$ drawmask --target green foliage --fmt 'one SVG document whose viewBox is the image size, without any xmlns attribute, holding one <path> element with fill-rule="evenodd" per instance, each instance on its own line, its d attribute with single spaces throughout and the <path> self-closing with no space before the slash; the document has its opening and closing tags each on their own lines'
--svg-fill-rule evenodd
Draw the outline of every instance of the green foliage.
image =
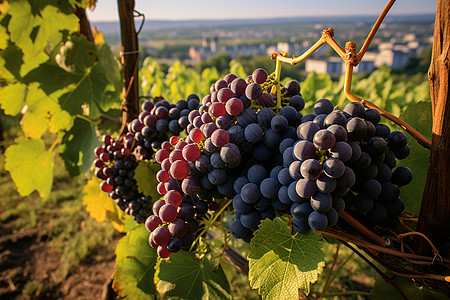
<svg viewBox="0 0 450 300">
<path fill-rule="evenodd" d="M 441 300 L 448 299 L 448 297 L 433 290 L 425 286 L 415 286 L 409 279 L 402 277 L 395 277 L 394 282 L 409 300 Z M 404 299 L 397 291 L 392 285 L 385 281 L 380 277 L 378 277 L 374 286 L 371 292 L 370 299 L 375 300 L 383 300 L 387 299 L 394 300 L 399 300 Z"/>
<path fill-rule="evenodd" d="M 54 157 L 51 149 L 46 151 L 43 140 L 29 139 L 25 137 L 20 137 L 15 145 L 10 146 L 5 153 L 6 160 L 5 169 L 9 171 L 16 185 L 21 196 L 30 195 L 34 190 L 38 191 L 42 198 L 46 199 L 49 196 L 53 180 L 53 175 Z"/>
<path fill-rule="evenodd" d="M 199 95 L 200 99 L 209 93 L 210 87 L 220 76 L 218 70 L 214 65 L 205 69 L 199 74 L 194 68 L 190 68 L 178 61 L 173 64 L 169 69 L 167 74 L 163 72 L 162 67 L 153 59 L 149 57 L 144 60 L 144 64 L 140 71 L 141 85 L 142 92 L 153 97 L 161 96 L 170 102 L 175 102 L 181 99 L 186 99 L 188 95 L 195 93 Z M 230 72 L 242 77 L 246 77 L 244 70 L 241 64 L 234 60 L 229 61 Z"/>
<path fill-rule="evenodd" d="M 149 234 L 143 225 L 137 227 L 121 239 L 116 249 L 116 260 L 113 287 L 119 293 L 119 297 L 128 297 L 135 300 L 142 299 L 156 299 L 156 289 L 153 280 L 155 272 L 154 266 L 156 265 L 157 259 L 156 249 L 150 248 L 148 241 Z"/>
<path fill-rule="evenodd" d="M 76 118 L 72 129 L 65 133 L 62 139 L 60 149 L 60 154 L 70 175 L 75 176 L 88 171 L 92 163 L 95 158 L 94 149 L 99 144 L 94 125 L 83 119 Z"/>
<path fill-rule="evenodd" d="M 324 265 L 324 254 L 322 248 L 324 243 L 321 239 L 320 235 L 314 232 L 306 234 L 299 234 L 291 235 L 291 231 L 284 221 L 279 218 L 275 218 L 274 222 L 268 219 L 262 221 L 259 227 L 251 241 L 249 258 L 249 277 L 252 288 L 258 288 L 261 296 L 265 299 L 298 299 L 298 289 L 301 289 L 308 294 L 310 290 L 310 283 L 317 281 L 318 276 L 321 272 Z"/>
<path fill-rule="evenodd" d="M 135 170 L 135 175 L 134 177 L 137 183 L 138 191 L 143 194 L 147 196 L 151 196 L 154 201 L 160 198 L 160 195 L 157 193 L 156 188 L 158 182 L 156 179 L 156 174 L 160 169 L 160 165 L 153 161 L 140 161 L 137 166 Z"/>
<path fill-rule="evenodd" d="M 48 46 L 55 47 L 61 41 L 64 31 L 69 32 L 75 31 L 78 27 L 78 18 L 73 14 L 68 14 L 58 13 L 59 8 L 50 4 L 54 1 L 40 1 L 39 8 L 33 6 L 29 1 L 23 0 L 11 1 L 8 13 L 11 17 L 8 26 L 8 30 L 10 33 L 10 40 L 22 51 L 24 64 L 22 65 L 20 73 L 23 76 L 40 64 L 48 60 L 48 55 L 45 50 Z"/>
<path fill-rule="evenodd" d="M 408 145 L 410 148 L 410 153 L 408 157 L 402 160 L 399 160 L 398 166 L 406 166 L 410 168 L 414 175 L 411 183 L 401 188 L 400 198 L 405 202 L 405 210 L 419 215 L 420 208 L 427 175 L 430 153 L 430 151 L 421 145 L 411 136 L 407 133 L 408 139 Z M 409 104 L 405 111 L 400 117 L 402 119 L 426 137 L 431 139 L 432 131 L 432 115 L 431 102 L 420 101 L 422 102 L 413 103 Z"/>
<path fill-rule="evenodd" d="M 37 189 L 43 197 L 47 198 L 51 188 L 53 161 L 59 151 L 71 175 L 77 175 L 87 171 L 94 157 L 92 151 L 98 141 L 94 125 L 99 116 L 112 108 L 120 105 L 119 94 L 121 90 L 121 83 L 118 65 L 108 45 L 101 41 L 97 46 L 78 33 L 78 19 L 75 13 L 76 5 L 83 7 L 89 5 L 88 1 L 61 2 L 48 0 L 42 1 L 33 1 L 20 0 L 9 2 L 3 8 L 0 20 L 0 48 L 0 81 L 2 85 L 0 92 L 0 104 L 5 113 L 14 116 L 21 116 L 21 128 L 24 136 L 32 138 L 33 142 L 24 142 L 9 151 L 9 170 L 22 196 Z M 45 153 L 45 157 L 36 157 L 38 165 L 45 173 L 39 175 L 39 179 L 30 184 L 29 178 L 34 178 L 34 174 L 20 175 L 18 167 L 12 165 L 12 159 L 19 148 L 29 158 L 31 152 L 36 151 L 36 145 L 40 146 L 37 153 Z M 58 151 L 45 151 L 43 136 L 55 146 L 61 145 Z"/>
<path fill-rule="evenodd" d="M 231 299 L 230 290 L 230 286 L 220 264 L 216 269 L 211 260 L 206 255 L 199 259 L 194 252 L 181 251 L 171 255 L 169 259 L 160 259 L 156 267 L 158 270 L 155 275 L 155 282 L 157 282 L 157 291 L 166 299 Z"/>
</svg>

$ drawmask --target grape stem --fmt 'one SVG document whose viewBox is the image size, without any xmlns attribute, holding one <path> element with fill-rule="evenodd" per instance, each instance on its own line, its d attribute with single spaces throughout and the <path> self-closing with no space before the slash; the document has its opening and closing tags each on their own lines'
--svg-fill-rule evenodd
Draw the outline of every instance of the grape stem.
<svg viewBox="0 0 450 300">
<path fill-rule="evenodd" d="M 341 231 L 337 231 L 330 228 L 325 229 L 327 230 L 321 231 L 316 231 L 319 233 L 336 239 L 341 241 L 345 241 L 356 245 L 359 247 L 366 248 L 371 250 L 388 254 L 406 259 L 413 259 L 426 262 L 431 262 L 437 258 L 433 257 L 425 256 L 420 255 L 402 252 L 392 248 L 388 248 L 384 246 L 380 246 L 363 240 L 359 238 L 354 235 L 345 233 Z M 445 258 L 442 259 L 442 264 L 446 265 L 450 264 L 450 260 Z M 440 258 L 438 261 L 441 262 Z"/>
<path fill-rule="evenodd" d="M 209 227 L 206 223 L 205 226 L 205 227 L 202 231 L 196 238 L 192 244 L 190 248 L 190 252 L 191 251 L 196 243 L 197 243 L 201 236 L 203 236 L 210 227 L 212 227 L 214 223 L 217 219 L 225 210 L 228 206 L 232 203 L 233 199 L 230 199 L 221 209 L 221 210 L 216 213 L 216 214 L 211 220 L 211 221 L 207 223 L 211 225 Z"/>
<path fill-rule="evenodd" d="M 286 52 L 272 54 L 272 59 L 276 59 L 277 63 L 276 68 L 277 74 L 276 81 L 279 81 L 281 66 L 278 66 L 278 62 L 285 62 L 294 65 L 305 59 L 325 44 L 329 44 L 346 64 L 344 88 L 344 92 L 346 96 L 350 101 L 362 103 L 366 107 L 375 109 L 380 112 L 381 115 L 392 121 L 400 126 L 407 132 L 416 139 L 419 144 L 426 148 L 431 149 L 431 141 L 425 137 L 405 122 L 401 120 L 397 117 L 372 103 L 371 101 L 358 97 L 351 92 L 351 82 L 353 71 L 353 67 L 357 66 L 362 59 L 370 44 L 373 38 L 387 14 L 391 8 L 395 1 L 396 0 L 390 0 L 383 10 L 372 28 L 359 52 L 356 54 L 356 44 L 353 42 L 347 42 L 345 49 L 342 49 L 334 39 L 334 30 L 330 28 L 323 29 L 321 38 L 309 49 L 301 55 L 297 57 L 288 58 Z M 278 103 L 278 96 L 277 98 L 277 105 Z"/>
<path fill-rule="evenodd" d="M 373 232 L 354 218 L 349 214 L 345 211 L 342 211 L 339 215 L 339 217 L 343 219 L 346 222 L 365 236 L 370 239 L 374 242 L 379 245 L 386 245 L 388 241 L 384 238 L 379 236 Z"/>
</svg>

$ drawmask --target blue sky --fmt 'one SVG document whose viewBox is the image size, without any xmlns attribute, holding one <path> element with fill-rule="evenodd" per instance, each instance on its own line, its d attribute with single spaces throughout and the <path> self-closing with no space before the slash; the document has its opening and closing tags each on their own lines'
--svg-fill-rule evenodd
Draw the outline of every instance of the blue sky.
<svg viewBox="0 0 450 300">
<path fill-rule="evenodd" d="M 387 0 L 285 0 L 281 1 L 271 0 L 223 0 L 219 1 L 203 0 L 136 0 L 136 9 L 149 18 L 156 20 L 181 20 L 204 19 L 247 19 L 278 17 L 315 16 L 360 15 L 378 15 L 389 1 Z M 390 14 L 435 13 L 437 0 L 397 0 L 394 4 Z M 98 0 L 96 9 L 92 12 L 87 12 L 91 21 L 118 21 L 117 0 Z"/>
</svg>

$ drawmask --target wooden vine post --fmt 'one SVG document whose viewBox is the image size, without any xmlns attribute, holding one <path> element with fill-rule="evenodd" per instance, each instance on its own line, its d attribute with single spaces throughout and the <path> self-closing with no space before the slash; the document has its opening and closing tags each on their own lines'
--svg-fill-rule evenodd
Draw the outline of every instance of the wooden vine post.
<svg viewBox="0 0 450 300">
<path fill-rule="evenodd" d="M 122 46 L 121 55 L 123 85 L 123 99 L 121 108 L 122 114 L 122 126 L 119 135 L 124 134 L 127 130 L 127 124 L 139 116 L 139 87 L 138 72 L 139 54 L 138 37 L 135 29 L 134 16 L 134 12 L 135 0 L 118 0 L 118 8 L 120 21 Z"/>
<path fill-rule="evenodd" d="M 433 116 L 432 141 L 428 172 L 423 196 L 422 200 L 418 225 L 418 230 L 430 238 L 433 243 L 438 247 L 447 242 L 450 242 L 450 91 L 449 81 L 450 69 L 450 2 L 446 0 L 438 0 L 433 41 L 432 60 L 428 74 L 431 94 Z M 416 241 L 418 250 L 422 254 L 430 254 L 431 250 L 428 243 L 419 237 Z M 440 253 L 444 257 L 450 257 L 450 247 L 447 253 Z"/>
</svg>

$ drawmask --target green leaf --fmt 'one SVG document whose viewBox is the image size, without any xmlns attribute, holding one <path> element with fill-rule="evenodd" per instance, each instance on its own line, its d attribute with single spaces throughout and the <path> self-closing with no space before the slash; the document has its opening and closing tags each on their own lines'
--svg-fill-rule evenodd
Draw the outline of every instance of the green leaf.
<svg viewBox="0 0 450 300">
<path fill-rule="evenodd" d="M 22 129 L 27 137 L 40 138 L 49 127 L 51 132 L 56 133 L 61 130 L 69 130 L 73 124 L 73 119 L 66 111 L 62 110 L 57 102 L 51 97 L 46 94 L 39 88 L 37 83 L 33 83 L 27 86 L 21 83 L 17 83 L 12 85 L 7 86 L 0 91 L 0 103 L 6 114 L 15 115 L 22 111 L 24 115 L 21 121 Z M 27 106 L 24 108 L 24 103 Z"/>
<path fill-rule="evenodd" d="M 113 85 L 109 83 L 106 77 L 104 69 L 97 63 L 83 74 L 74 74 L 74 83 L 69 88 L 67 92 L 58 99 L 62 107 L 73 115 L 76 114 L 83 114 L 87 111 L 89 116 L 92 118 L 97 118 L 105 111 L 109 110 L 119 99 L 118 94 Z"/>
<path fill-rule="evenodd" d="M 405 295 L 408 300 L 443 300 L 448 299 L 448 297 L 429 288 L 425 286 L 419 287 L 412 284 L 408 279 L 403 277 L 398 276 L 394 278 L 394 282 L 400 289 Z M 371 291 L 370 300 L 385 300 L 387 299 L 392 300 L 401 300 L 403 299 L 396 289 L 392 285 L 388 283 L 380 277 L 378 277 L 372 290 Z"/>
<path fill-rule="evenodd" d="M 62 31 L 74 32 L 78 27 L 78 19 L 75 14 L 65 14 L 59 11 L 57 7 L 50 5 L 45 5 L 45 2 L 40 4 L 43 8 L 35 13 L 29 2 L 24 0 L 11 1 L 8 13 L 12 16 L 8 26 L 9 32 L 11 33 L 10 38 L 22 51 L 24 55 L 24 64 L 21 69 L 22 76 L 35 68 L 40 64 L 48 60 L 48 56 L 44 51 L 46 47 L 50 46 L 55 47 L 61 40 L 63 36 Z"/>
<path fill-rule="evenodd" d="M 114 85 L 116 90 L 119 91 L 121 90 L 122 86 L 121 74 L 118 62 L 115 58 L 113 53 L 109 45 L 103 42 L 98 48 L 98 54 L 99 62 L 103 68 L 106 77 L 109 82 Z"/>
<path fill-rule="evenodd" d="M 320 235 L 312 231 L 307 234 L 299 234 L 291 235 L 291 231 L 284 221 L 277 217 L 272 221 L 268 219 L 262 221 L 257 232 L 256 230 L 250 244 L 249 265 L 249 278 L 251 287 L 255 289 L 259 289 L 259 294 L 265 299 L 298 299 L 298 289 L 301 289 L 308 294 L 310 290 L 310 284 L 316 281 L 324 266 L 324 254 L 322 250 L 323 242 Z"/>
<path fill-rule="evenodd" d="M 137 166 L 135 170 L 135 174 L 134 178 L 136 179 L 138 190 L 141 194 L 142 193 L 147 196 L 151 196 L 153 200 L 159 199 L 161 197 L 157 191 L 157 186 L 158 182 L 156 179 L 156 174 L 160 169 L 160 165 L 151 159 L 150 161 L 140 161 Z"/>
<path fill-rule="evenodd" d="M 0 104 L 2 109 L 4 110 L 5 114 L 15 116 L 20 113 L 24 105 L 26 95 L 27 91 L 27 85 L 20 83 L 15 83 L 17 84 L 10 85 L 3 88 L 0 92 Z"/>
<path fill-rule="evenodd" d="M 34 138 L 40 138 L 50 126 L 51 132 L 56 133 L 60 130 L 69 130 L 73 124 L 73 119 L 67 111 L 62 110 L 60 106 L 55 100 L 44 93 L 44 91 L 39 88 L 37 83 L 33 83 L 29 85 L 25 94 L 27 108 L 21 121 L 22 128 L 26 136 Z M 14 102 L 14 98 L 9 100 Z"/>
<path fill-rule="evenodd" d="M 143 224 L 131 231 L 124 237 L 120 240 L 116 250 L 116 257 L 115 272 L 113 276 L 113 287 L 120 297 L 128 297 L 133 300 L 156 299 L 156 289 L 153 281 L 155 272 L 155 267 L 157 259 L 157 255 L 156 250 L 150 246 L 148 241 L 149 233 Z"/>
<path fill-rule="evenodd" d="M 63 159 L 67 169 L 72 177 L 88 171 L 95 157 L 93 150 L 99 144 L 94 125 L 91 124 L 85 120 L 79 118 L 75 118 L 74 125 L 71 130 L 64 135 L 60 148 L 60 155 Z"/>
<path fill-rule="evenodd" d="M 156 267 L 157 271 L 155 275 L 155 282 L 157 282 L 157 289 L 164 299 L 231 299 L 229 284 L 221 266 L 216 269 L 211 262 L 205 256 L 200 260 L 193 252 L 181 251 L 171 255 L 168 259 L 161 259 Z"/>
<path fill-rule="evenodd" d="M 59 49 L 59 53 L 55 57 L 55 61 L 60 67 L 68 72 L 81 73 L 85 72 L 94 65 L 98 59 L 98 55 L 96 46 L 91 42 L 87 40 L 85 36 L 81 35 L 73 35 L 69 41 L 68 41 Z"/>
<path fill-rule="evenodd" d="M 6 28 L 0 25 L 0 50 L 4 50 L 8 45 L 8 36 Z"/>
<path fill-rule="evenodd" d="M 20 78 L 20 68 L 23 63 L 23 54 L 13 43 L 9 43 L 8 47 L 4 50 L 0 50 L 0 78 L 4 79 L 8 82 L 12 82 L 16 81 L 16 78 Z"/>
<path fill-rule="evenodd" d="M 51 190 L 53 178 L 54 156 L 51 150 L 46 151 L 44 143 L 42 140 L 29 139 L 25 137 L 21 137 L 17 139 L 17 144 L 10 146 L 5 153 L 6 160 L 5 165 L 5 169 L 9 171 L 13 180 L 18 188 L 18 191 L 21 196 L 25 196 L 37 190 L 42 198 L 46 199 L 48 197 Z"/>
<path fill-rule="evenodd" d="M 398 166 L 407 166 L 413 171 L 413 179 L 411 183 L 405 186 L 401 187 L 400 198 L 405 202 L 405 210 L 416 214 L 417 216 L 419 214 L 427 173 L 429 163 L 430 151 L 422 146 L 411 136 L 407 133 L 408 139 L 408 145 L 411 151 L 407 158 L 402 160 L 398 160 Z M 431 138 L 432 126 L 432 117 L 431 102 L 426 102 L 423 101 L 409 104 L 407 110 L 399 117 L 421 133 L 427 138 Z"/>
</svg>

